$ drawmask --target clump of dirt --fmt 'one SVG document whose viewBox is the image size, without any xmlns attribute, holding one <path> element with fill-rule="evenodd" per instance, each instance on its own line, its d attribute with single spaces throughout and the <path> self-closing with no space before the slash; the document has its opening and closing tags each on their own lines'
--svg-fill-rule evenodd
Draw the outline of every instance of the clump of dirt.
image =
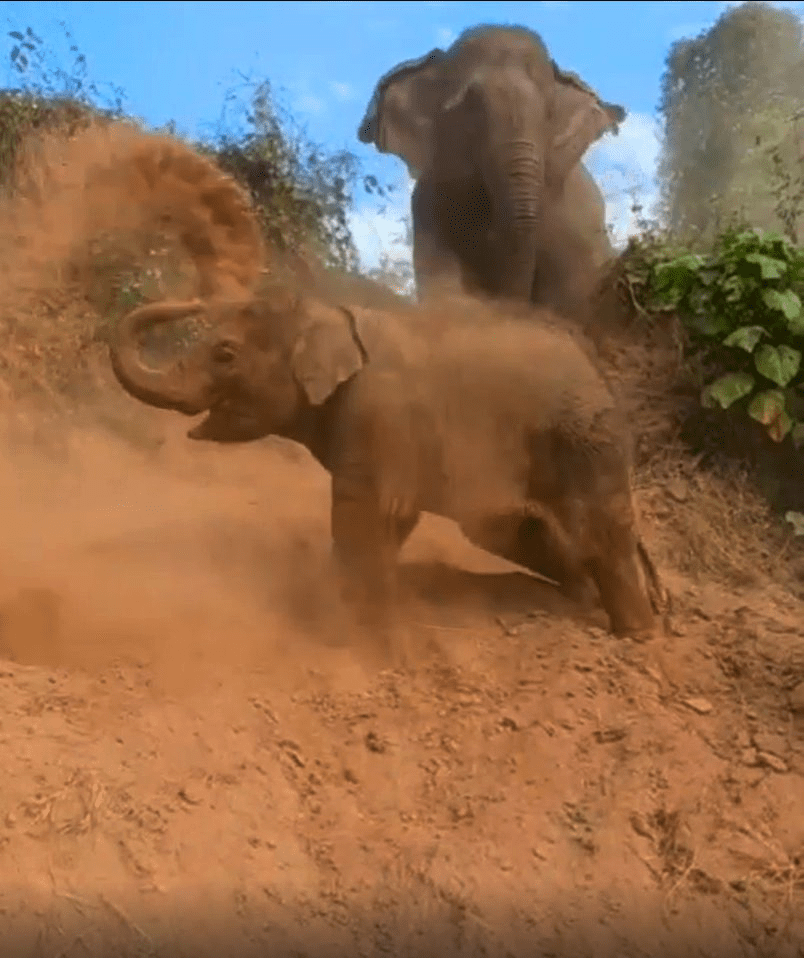
<svg viewBox="0 0 804 958">
<path fill-rule="evenodd" d="M 98 405 L 125 412 L 132 427 L 160 438 L 149 447 L 40 409 L 17 398 L 0 434 L 0 761 L 5 776 L 0 801 L 0 935 L 9 953 L 194 955 L 261 954 L 533 955 L 796 954 L 804 929 L 798 898 L 804 888 L 804 602 L 786 588 L 769 558 L 763 581 L 738 576 L 758 561 L 766 527 L 753 501 L 708 482 L 657 433 L 637 472 L 645 535 L 675 599 L 671 633 L 642 644 L 611 639 L 601 609 L 580 610 L 547 584 L 471 547 L 450 523 L 427 519 L 403 552 L 404 617 L 417 668 L 404 672 L 378 669 L 371 643 L 342 610 L 329 574 L 329 478 L 306 452 L 290 443 L 270 440 L 238 448 L 189 444 L 179 417 L 143 408 L 111 389 Z M 247 288 L 259 265 L 245 220 L 217 220 L 214 210 L 236 209 L 234 195 L 181 146 L 114 129 L 94 153 L 81 138 L 37 155 L 71 157 L 66 167 L 51 163 L 10 211 L 19 269 L 0 272 L 11 366 L 24 316 L 32 351 L 61 320 L 44 306 L 64 265 L 81 288 L 88 236 L 138 234 L 173 195 L 199 204 L 170 214 L 198 290 Z M 641 346 L 623 341 L 622 365 L 638 386 Z M 113 183 L 142 197 L 139 211 Z"/>
<path fill-rule="evenodd" d="M 48 264 L 62 263 L 101 234 L 113 232 L 117 243 L 124 238 L 137 242 L 157 226 L 165 235 L 177 237 L 192 260 L 198 275 L 198 291 L 201 296 L 249 292 L 259 277 L 264 258 L 261 234 L 246 193 L 212 162 L 174 138 L 145 133 L 134 124 L 121 123 L 91 125 L 69 137 L 50 135 L 28 140 L 18 159 L 12 194 L 3 213 L 13 245 L 23 244 L 15 263 L 5 269 L 20 283 L 32 277 L 38 288 Z M 34 235 L 29 228 L 35 222 L 40 230 Z"/>
</svg>

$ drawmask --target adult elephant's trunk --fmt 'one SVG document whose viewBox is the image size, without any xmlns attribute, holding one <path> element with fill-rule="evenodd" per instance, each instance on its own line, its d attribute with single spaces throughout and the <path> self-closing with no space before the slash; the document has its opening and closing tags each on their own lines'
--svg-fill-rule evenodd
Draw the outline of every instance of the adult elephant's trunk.
<svg viewBox="0 0 804 958">
<path fill-rule="evenodd" d="M 485 143 L 481 167 L 491 202 L 492 228 L 495 235 L 492 245 L 500 259 L 496 265 L 499 295 L 518 300 L 530 301 L 543 222 L 545 192 L 546 106 L 528 76 L 490 68 L 475 87 L 475 104 L 479 107 L 477 131 Z"/>
<path fill-rule="evenodd" d="M 499 295 L 522 301 L 530 301 L 537 263 L 538 249 L 542 229 L 545 180 L 544 163 L 537 144 L 531 140 L 511 139 L 498 147 L 498 156 L 494 165 L 494 181 L 492 187 L 492 210 L 494 228 L 497 235 Z"/>
<path fill-rule="evenodd" d="M 144 332 L 156 325 L 200 312 L 204 308 L 199 300 L 194 301 L 158 303 L 137 308 L 122 318 L 117 325 L 110 344 L 110 358 L 113 371 L 121 386 L 133 397 L 156 408 L 180 411 L 188 415 L 195 415 L 205 410 L 208 404 L 205 385 L 199 377 L 190 375 L 181 362 L 162 372 L 145 366 L 140 356 L 139 341 Z"/>
</svg>

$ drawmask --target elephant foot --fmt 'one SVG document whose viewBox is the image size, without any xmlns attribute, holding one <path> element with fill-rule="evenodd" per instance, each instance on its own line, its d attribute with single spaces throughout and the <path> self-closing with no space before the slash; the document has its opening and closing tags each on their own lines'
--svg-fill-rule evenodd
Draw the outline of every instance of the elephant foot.
<svg viewBox="0 0 804 958">
<path fill-rule="evenodd" d="M 627 563 L 625 568 L 617 568 L 617 564 L 604 569 L 599 568 L 595 577 L 600 591 L 602 604 L 609 617 L 611 630 L 614 635 L 645 641 L 655 636 L 656 620 L 650 599 L 642 585 L 636 562 Z"/>
</svg>

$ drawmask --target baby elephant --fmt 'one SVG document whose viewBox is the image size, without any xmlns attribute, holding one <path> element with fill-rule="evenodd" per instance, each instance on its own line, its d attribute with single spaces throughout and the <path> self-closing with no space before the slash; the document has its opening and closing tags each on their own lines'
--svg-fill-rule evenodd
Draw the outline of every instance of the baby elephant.
<svg viewBox="0 0 804 958">
<path fill-rule="evenodd" d="M 111 345 L 112 368 L 125 391 L 148 405 L 206 417 L 187 433 L 191 438 L 220 442 L 247 442 L 273 434 L 302 443 L 332 475 L 331 525 L 336 560 L 365 609 L 388 610 L 395 597 L 398 553 L 424 510 L 455 520 L 470 540 L 485 549 L 572 588 L 594 580 L 615 635 L 651 632 L 659 583 L 636 530 L 626 432 L 611 393 L 585 353 L 548 313 L 520 318 L 498 315 L 429 315 L 414 308 L 392 312 L 338 307 L 275 287 L 246 302 L 161 302 L 138 308 L 120 321 Z M 142 364 L 139 339 L 151 326 L 195 314 L 213 321 L 213 333 L 172 368 L 159 372 Z"/>
</svg>

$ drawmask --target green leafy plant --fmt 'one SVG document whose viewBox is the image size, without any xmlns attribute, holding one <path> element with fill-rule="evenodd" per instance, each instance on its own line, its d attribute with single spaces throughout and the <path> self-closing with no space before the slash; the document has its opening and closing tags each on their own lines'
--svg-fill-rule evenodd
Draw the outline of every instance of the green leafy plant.
<svg viewBox="0 0 804 958">
<path fill-rule="evenodd" d="M 701 402 L 707 408 L 743 408 L 751 418 L 764 425 L 770 437 L 779 443 L 789 435 L 798 447 L 804 442 L 804 374 L 802 359 L 804 348 L 804 253 L 779 234 L 748 229 L 732 230 L 721 233 L 711 254 L 684 253 L 655 261 L 651 270 L 650 294 L 654 305 L 675 309 L 690 334 L 690 347 L 701 355 L 704 374 Z"/>
</svg>

